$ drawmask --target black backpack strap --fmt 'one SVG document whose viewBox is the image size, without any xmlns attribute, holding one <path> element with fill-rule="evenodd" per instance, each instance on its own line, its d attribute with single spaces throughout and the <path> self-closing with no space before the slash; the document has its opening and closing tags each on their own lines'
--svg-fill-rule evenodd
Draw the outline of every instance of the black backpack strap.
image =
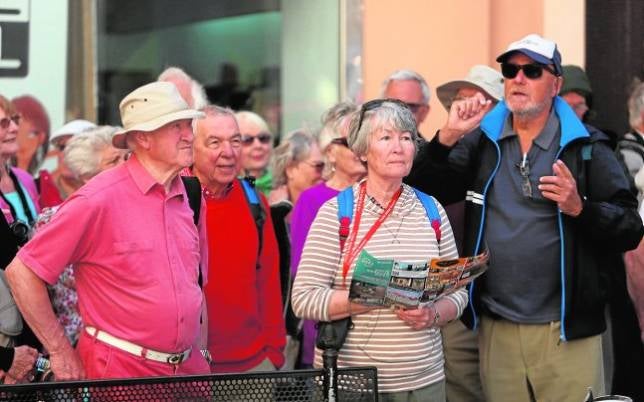
<svg viewBox="0 0 644 402">
<path fill-rule="evenodd" d="M 201 202 L 201 186 L 198 178 L 193 176 L 180 176 L 184 184 L 188 198 L 189 204 L 193 212 L 194 222 L 197 226 L 199 221 L 200 216 Z"/>
<path fill-rule="evenodd" d="M 27 201 L 27 199 L 21 184 L 18 180 L 14 172 L 9 168 L 9 175 L 11 179 L 24 211 L 25 215 L 28 220 L 27 224 L 31 227 L 35 221 L 35 217 L 34 217 Z M 17 220 L 17 214 L 15 209 L 13 205 L 6 199 L 5 195 L 0 192 L 0 196 L 8 205 L 11 211 L 14 220 Z"/>
<path fill-rule="evenodd" d="M 247 201 L 256 226 L 258 238 L 258 250 L 256 268 L 260 269 L 260 260 L 263 244 L 263 228 L 266 218 L 266 213 L 261 203 L 261 199 L 259 194 L 254 186 L 254 183 L 246 179 L 239 179 L 240 184 L 241 184 Z"/>
<path fill-rule="evenodd" d="M 196 227 L 198 226 L 200 217 L 201 201 L 202 197 L 201 190 L 201 186 L 198 178 L 193 176 L 181 176 L 181 178 L 185 187 L 188 198 L 189 205 L 193 212 L 193 221 Z M 199 288 L 203 288 L 203 280 L 201 266 L 199 266 L 198 279 Z"/>
</svg>

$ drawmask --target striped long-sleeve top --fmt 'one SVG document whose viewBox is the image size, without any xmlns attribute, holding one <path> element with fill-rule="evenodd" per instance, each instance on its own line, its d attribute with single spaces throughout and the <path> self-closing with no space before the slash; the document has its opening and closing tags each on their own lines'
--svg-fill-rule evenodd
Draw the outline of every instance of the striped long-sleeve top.
<svg viewBox="0 0 644 402">
<path fill-rule="evenodd" d="M 391 308 L 382 308 L 352 316 L 354 327 L 349 334 L 339 354 L 338 367 L 359 366 L 376 366 L 378 370 L 379 392 L 391 392 L 418 389 L 444 379 L 442 346 L 440 330 L 436 328 L 413 330 L 395 315 Z M 293 288 L 292 302 L 296 316 L 308 319 L 329 321 L 328 310 L 332 292 L 336 289 L 343 289 L 342 262 L 338 232 L 337 201 L 335 197 L 323 205 L 309 231 Z M 413 263 L 424 262 L 436 257 L 454 258 L 458 255 L 451 227 L 443 207 L 437 203 L 441 218 L 442 239 L 439 245 L 431 227 L 424 208 L 411 187 L 404 185 L 404 189 L 391 214 L 366 244 L 364 249 L 377 258 L 390 259 Z M 382 213 L 384 209 L 367 196 L 356 241 L 360 241 Z M 459 317 L 467 303 L 467 292 L 462 289 L 445 297 L 456 305 Z M 314 366 L 322 367 L 321 351 L 316 349 Z M 348 288 L 355 266 L 354 261 L 344 282 Z M 354 198 L 357 202 L 358 185 L 354 185 Z"/>
</svg>

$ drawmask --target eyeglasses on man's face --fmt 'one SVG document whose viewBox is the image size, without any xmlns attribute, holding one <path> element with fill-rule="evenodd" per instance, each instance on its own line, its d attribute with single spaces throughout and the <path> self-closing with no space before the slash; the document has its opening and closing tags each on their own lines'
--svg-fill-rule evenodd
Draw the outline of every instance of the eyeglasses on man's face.
<svg viewBox="0 0 644 402">
<path fill-rule="evenodd" d="M 416 114 L 419 110 L 425 106 L 427 105 L 420 103 L 403 102 L 405 103 L 405 104 L 410 110 L 413 114 Z"/>
<path fill-rule="evenodd" d="M 504 78 L 510 79 L 514 79 L 518 74 L 520 70 L 522 70 L 526 78 L 533 80 L 539 79 L 543 75 L 543 70 L 547 71 L 553 75 L 557 76 L 557 73 L 550 67 L 546 65 L 538 63 L 533 63 L 520 65 L 511 63 L 501 63 L 501 71 Z"/>
<path fill-rule="evenodd" d="M 272 139 L 272 136 L 268 133 L 261 133 L 256 136 L 246 135 L 242 135 L 241 137 L 241 141 L 244 146 L 249 146 L 256 140 L 265 145 L 270 143 Z"/>
<path fill-rule="evenodd" d="M 21 118 L 22 117 L 18 114 L 14 114 L 14 115 L 0 119 L 0 128 L 5 129 L 7 129 L 10 125 L 11 121 L 12 121 L 17 125 L 19 125 Z"/>
</svg>

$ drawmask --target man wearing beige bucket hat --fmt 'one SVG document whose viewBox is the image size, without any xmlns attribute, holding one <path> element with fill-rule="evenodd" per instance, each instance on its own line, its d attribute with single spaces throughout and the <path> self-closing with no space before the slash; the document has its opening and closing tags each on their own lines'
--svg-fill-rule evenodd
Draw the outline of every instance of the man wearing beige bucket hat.
<svg viewBox="0 0 644 402">
<path fill-rule="evenodd" d="M 202 345 L 200 319 L 203 297 L 198 278 L 206 279 L 207 251 L 203 219 L 195 226 L 186 191 L 178 173 L 193 162 L 192 146 L 193 142 L 192 119 L 204 116 L 201 112 L 189 108 L 172 83 L 156 82 L 141 87 L 128 94 L 119 105 L 124 128 L 113 137 L 114 147 L 131 149 L 133 153 L 126 163 L 97 175 L 68 198 L 53 218 L 17 256 L 5 272 L 22 313 L 50 354 L 52 371 L 59 381 L 83 378 L 115 378 L 209 373 L 208 363 L 198 351 Z M 74 263 L 80 313 L 85 326 L 75 350 L 71 347 L 53 313 L 44 283 L 54 284 L 64 267 Z"/>
</svg>

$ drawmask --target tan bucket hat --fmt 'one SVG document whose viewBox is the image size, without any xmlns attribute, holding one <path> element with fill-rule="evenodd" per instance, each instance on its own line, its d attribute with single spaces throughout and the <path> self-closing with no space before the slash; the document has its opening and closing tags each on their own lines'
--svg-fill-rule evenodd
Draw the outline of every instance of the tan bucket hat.
<svg viewBox="0 0 644 402">
<path fill-rule="evenodd" d="M 440 101 L 448 112 L 455 96 L 460 89 L 467 86 L 471 87 L 475 87 L 481 90 L 497 101 L 500 101 L 504 94 L 503 83 L 503 77 L 501 73 L 486 65 L 475 65 L 470 70 L 468 74 L 464 79 L 447 82 L 436 89 L 437 95 Z"/>
<path fill-rule="evenodd" d="M 124 98 L 119 105 L 123 129 L 116 132 L 112 140 L 113 145 L 118 148 L 127 149 L 126 138 L 127 133 L 134 131 L 142 131 L 147 132 L 155 130 L 173 121 L 203 117 L 204 113 L 190 108 L 181 96 L 174 84 L 167 82 L 154 82 L 137 88 Z"/>
</svg>

